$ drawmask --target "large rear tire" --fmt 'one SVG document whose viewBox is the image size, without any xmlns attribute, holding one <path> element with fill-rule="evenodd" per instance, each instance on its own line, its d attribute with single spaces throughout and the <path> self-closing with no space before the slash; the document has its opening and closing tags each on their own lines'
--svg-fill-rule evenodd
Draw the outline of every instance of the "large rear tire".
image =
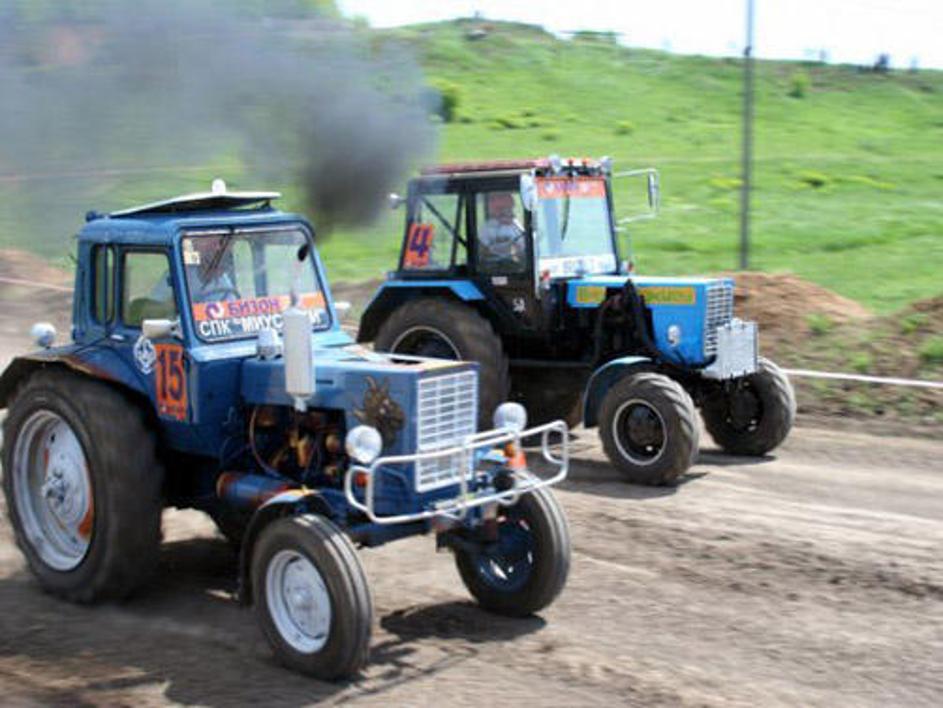
<svg viewBox="0 0 943 708">
<path fill-rule="evenodd" d="M 475 361 L 479 363 L 479 429 L 492 428 L 492 416 L 496 406 L 509 398 L 509 374 L 508 361 L 501 340 L 488 321 L 471 307 L 440 298 L 427 297 L 407 302 L 394 311 L 381 326 L 374 341 L 374 346 L 378 351 L 461 360 Z"/>
<path fill-rule="evenodd" d="M 366 576 L 350 541 L 336 525 L 322 517 L 311 514 L 275 520 L 261 532 L 252 553 L 251 572 L 256 614 L 262 629 L 280 662 L 293 670 L 324 680 L 334 680 L 354 675 L 364 666 L 368 658 L 372 619 L 372 605 Z"/>
<path fill-rule="evenodd" d="M 69 600 L 84 603 L 125 598 L 144 583 L 156 568 L 159 554 L 163 471 L 157 457 L 155 436 L 138 405 L 112 386 L 65 371 L 46 370 L 35 373 L 19 388 L 4 424 L 3 464 L 4 470 L 3 488 L 16 540 L 42 589 Z"/>
<path fill-rule="evenodd" d="M 648 485 L 665 485 L 674 483 L 693 464 L 698 450 L 699 434 L 695 407 L 690 396 L 676 381 L 657 373 L 643 372 L 624 377 L 611 387 L 602 401 L 599 418 L 599 432 L 605 451 L 609 458 L 630 482 Z"/>
<path fill-rule="evenodd" d="M 564 586 L 568 575 L 571 549 L 568 526 L 563 512 L 552 493 L 546 489 L 539 489 L 523 496 L 513 507 L 499 509 L 498 542 L 486 550 L 475 552 L 456 549 L 456 563 L 463 582 L 482 607 L 497 614 L 515 617 L 524 617 L 540 611 L 556 598 Z"/>
<path fill-rule="evenodd" d="M 755 373 L 735 381 L 729 390 L 718 389 L 714 394 L 706 397 L 702 407 L 702 414 L 706 428 L 716 443 L 729 454 L 761 456 L 774 449 L 785 440 L 795 420 L 796 410 L 795 394 L 786 374 L 770 360 L 759 358 L 758 369 Z"/>
</svg>

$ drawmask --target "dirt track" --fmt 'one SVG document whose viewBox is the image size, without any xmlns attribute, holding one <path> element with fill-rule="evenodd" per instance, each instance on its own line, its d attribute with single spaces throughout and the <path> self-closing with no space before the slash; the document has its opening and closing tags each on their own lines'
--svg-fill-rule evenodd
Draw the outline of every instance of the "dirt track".
<svg viewBox="0 0 943 708">
<path fill-rule="evenodd" d="M 435 555 L 431 538 L 413 539 L 362 553 L 372 586 L 376 613 L 371 662 L 362 679 L 345 685 L 325 685 L 276 667 L 251 613 L 234 602 L 235 557 L 204 516 L 191 512 L 167 511 L 161 578 L 145 595 L 120 607 L 78 608 L 42 595 L 25 570 L 0 502 L 0 704 L 239 704 L 292 705 L 317 701 L 396 705 L 509 703 L 521 705 L 654 704 L 678 705 L 943 705 L 943 441 L 891 438 L 799 428 L 773 458 L 743 460 L 705 451 L 685 483 L 671 490 L 624 485 L 605 460 L 593 434 L 579 431 L 572 474 L 558 493 L 571 522 L 574 550 L 572 574 L 562 597 L 542 617 L 516 622 L 485 614 L 470 603 L 449 555 Z M 0 318 L 0 368 L 12 353 L 30 348 L 23 335 L 38 311 L 60 313 L 64 332 L 67 294 L 51 294 L 49 302 L 3 296 L 5 315 Z"/>
<path fill-rule="evenodd" d="M 943 443 L 871 437 L 800 428 L 775 458 L 746 461 L 706 452 L 686 483 L 675 489 L 648 489 L 623 484 L 603 459 L 593 435 L 581 433 L 575 467 L 559 494 L 571 522 L 575 554 L 571 577 L 562 597 L 540 618 L 516 622 L 487 615 L 470 604 L 448 554 L 434 555 L 431 538 L 414 539 L 362 553 L 373 588 L 376 612 L 371 663 L 362 680 L 337 687 L 294 676 L 275 666 L 250 612 L 233 602 L 235 558 L 202 516 L 189 512 L 167 512 L 161 579 L 146 595 L 121 607 L 78 608 L 42 595 L 25 572 L 5 519 L 0 526 L 0 693 L 5 704 L 162 703 L 225 705 L 238 703 L 293 704 L 322 700 L 394 705 L 439 703 L 479 705 L 489 699 L 541 705 L 626 704 L 941 705 L 943 691 Z"/>
</svg>

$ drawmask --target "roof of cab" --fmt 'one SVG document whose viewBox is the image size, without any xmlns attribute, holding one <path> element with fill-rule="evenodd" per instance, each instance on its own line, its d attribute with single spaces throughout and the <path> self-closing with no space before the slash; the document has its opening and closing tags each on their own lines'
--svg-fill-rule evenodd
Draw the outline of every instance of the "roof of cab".
<svg viewBox="0 0 943 708">
<path fill-rule="evenodd" d="M 230 192 L 222 180 L 214 180 L 211 191 L 189 194 L 114 212 L 108 215 L 88 214 L 88 222 L 78 235 L 80 240 L 86 241 L 143 245 L 170 245 L 177 234 L 188 229 L 256 227 L 267 225 L 302 221 L 301 217 L 272 208 L 269 203 L 280 196 L 278 192 Z"/>
</svg>

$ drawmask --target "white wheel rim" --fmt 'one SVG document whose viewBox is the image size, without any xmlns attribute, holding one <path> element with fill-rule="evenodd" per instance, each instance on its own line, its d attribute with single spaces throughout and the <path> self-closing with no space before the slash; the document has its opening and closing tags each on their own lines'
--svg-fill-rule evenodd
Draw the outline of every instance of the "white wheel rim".
<svg viewBox="0 0 943 708">
<path fill-rule="evenodd" d="M 669 444 L 667 427 L 661 414 L 651 403 L 642 399 L 630 399 L 620 405 L 612 419 L 611 430 L 614 441 L 621 455 L 637 466 L 649 466 L 657 462 L 663 455 Z M 643 406 L 655 414 L 662 428 L 664 440 L 656 455 L 646 458 L 642 458 L 635 456 L 623 445 L 620 432 L 622 417 L 627 409 L 634 405 Z"/>
<path fill-rule="evenodd" d="M 57 414 L 47 410 L 41 410 L 32 414 L 23 424 L 15 442 L 13 454 L 13 487 L 17 512 L 27 541 L 43 562 L 55 570 L 64 572 L 73 570 L 84 560 L 91 544 L 93 529 L 93 494 L 87 461 L 83 448 L 71 426 Z"/>
<path fill-rule="evenodd" d="M 399 346 L 412 335 L 419 333 L 429 333 L 441 339 L 452 351 L 456 360 L 460 360 L 461 356 L 459 350 L 449 337 L 436 328 L 428 326 L 416 326 L 408 329 L 398 336 L 390 348 L 391 353 L 399 353 Z"/>
<path fill-rule="evenodd" d="M 281 637 L 296 651 L 307 654 L 318 652 L 324 647 L 329 637 L 332 614 L 330 597 L 321 574 L 308 558 L 295 550 L 282 550 L 275 554 L 269 562 L 266 572 L 266 600 L 269 613 Z"/>
</svg>

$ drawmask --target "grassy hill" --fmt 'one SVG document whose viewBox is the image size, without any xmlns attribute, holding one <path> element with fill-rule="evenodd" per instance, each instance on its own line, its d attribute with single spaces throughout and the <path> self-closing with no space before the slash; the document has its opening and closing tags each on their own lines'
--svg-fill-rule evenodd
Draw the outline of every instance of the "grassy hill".
<svg viewBox="0 0 943 708">
<path fill-rule="evenodd" d="M 741 66 L 737 60 L 682 56 L 625 48 L 595 39 L 562 41 L 536 28 L 500 23 L 484 39 L 467 40 L 468 21 L 412 27 L 383 33 L 419 51 L 430 80 L 455 84 L 460 96 L 456 120 L 443 127 L 440 160 L 562 154 L 614 156 L 617 168 L 657 166 L 662 174 L 663 210 L 659 220 L 631 225 L 632 247 L 641 271 L 659 273 L 691 273 L 736 267 L 738 231 Z M 791 271 L 883 312 L 943 292 L 943 72 L 872 74 L 853 67 L 763 61 L 757 65 L 756 164 L 752 268 Z M 395 262 L 401 214 L 358 238 L 335 238 L 326 248 L 328 263 L 339 278 L 370 277 Z M 619 185 L 616 196 L 620 216 L 638 208 L 642 196 L 637 185 Z"/>
<path fill-rule="evenodd" d="M 460 96 L 455 121 L 441 126 L 439 154 L 425 158 L 445 160 L 545 155 L 552 153 L 614 157 L 617 168 L 656 166 L 662 171 L 663 210 L 659 220 L 636 223 L 623 236 L 642 272 L 683 274 L 731 269 L 737 264 L 741 69 L 738 60 L 679 56 L 620 47 L 600 37 L 561 41 L 535 27 L 493 22 L 484 38 L 469 40 L 470 20 L 372 32 L 372 43 L 396 42 L 417 53 L 431 83 L 452 85 Z M 756 166 L 752 268 L 774 271 L 788 270 L 859 301 L 878 312 L 891 312 L 914 300 L 943 293 L 943 72 L 873 74 L 853 67 L 777 62 L 757 63 Z M 69 227 L 77 227 L 85 209 L 117 207 L 191 189 L 205 188 L 212 176 L 223 175 L 238 187 L 270 186 L 286 190 L 288 208 L 301 203 L 291 183 L 259 185 L 259 176 L 246 174 L 236 147 L 220 149 L 218 159 L 154 171 L 148 166 L 161 164 L 159 144 L 148 153 L 118 134 L 107 146 L 131 169 L 73 174 L 56 196 L 74 217 Z M 387 213 L 370 229 L 333 235 L 324 246 L 324 255 L 333 280 L 371 280 L 395 265 L 403 212 Z M 28 217 L 5 209 L 44 181 L 4 180 L 0 171 L 0 242 L 51 256 L 64 251 L 66 239 L 53 243 L 44 232 L 42 209 L 31 208 Z M 640 185 L 617 183 L 616 202 L 619 217 L 637 210 L 643 200 Z"/>
</svg>

